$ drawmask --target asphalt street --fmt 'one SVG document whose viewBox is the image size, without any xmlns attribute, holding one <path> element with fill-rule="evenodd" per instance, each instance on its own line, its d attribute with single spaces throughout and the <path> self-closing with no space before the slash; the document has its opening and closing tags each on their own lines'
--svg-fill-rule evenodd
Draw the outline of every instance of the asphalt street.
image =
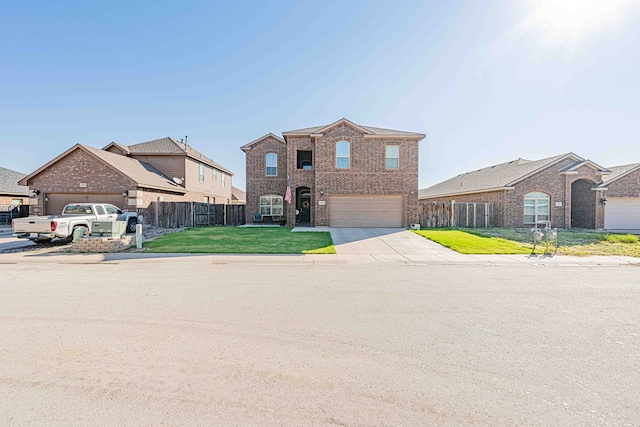
<svg viewBox="0 0 640 427">
<path fill-rule="evenodd" d="M 56 258 L 59 262 L 20 262 L 0 254 L 0 425 L 454 425 L 564 425 L 640 425 L 640 283 L 638 266 L 551 266 L 471 264 L 423 265 L 376 264 L 316 265 L 283 261 L 275 265 L 260 261 L 227 264 L 212 256 L 126 258 L 98 261 L 94 258 Z"/>
</svg>

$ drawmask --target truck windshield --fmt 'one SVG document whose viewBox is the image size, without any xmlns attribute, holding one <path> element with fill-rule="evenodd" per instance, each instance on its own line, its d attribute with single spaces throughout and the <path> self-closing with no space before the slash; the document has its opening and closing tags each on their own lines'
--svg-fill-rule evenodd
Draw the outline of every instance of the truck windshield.
<svg viewBox="0 0 640 427">
<path fill-rule="evenodd" d="M 87 214 L 92 214 L 91 206 L 87 205 L 66 205 L 63 211 L 63 214 L 78 214 L 82 215 Z"/>
</svg>

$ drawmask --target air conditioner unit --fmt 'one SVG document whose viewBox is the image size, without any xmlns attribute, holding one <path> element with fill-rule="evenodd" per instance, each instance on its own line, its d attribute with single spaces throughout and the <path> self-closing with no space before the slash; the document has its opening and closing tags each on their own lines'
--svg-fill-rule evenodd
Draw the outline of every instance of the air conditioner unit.
<svg viewBox="0 0 640 427">
<path fill-rule="evenodd" d="M 420 224 L 411 224 L 410 227 L 411 230 L 420 230 Z"/>
</svg>

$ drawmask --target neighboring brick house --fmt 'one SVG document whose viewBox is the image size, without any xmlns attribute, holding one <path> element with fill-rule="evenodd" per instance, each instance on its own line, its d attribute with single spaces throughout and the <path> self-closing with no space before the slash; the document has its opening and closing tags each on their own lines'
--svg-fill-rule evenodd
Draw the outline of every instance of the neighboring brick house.
<svg viewBox="0 0 640 427">
<path fill-rule="evenodd" d="M 190 201 L 229 204 L 232 198 L 231 194 L 233 173 L 184 143 L 168 138 L 127 146 L 112 142 L 102 150 L 79 144 L 69 149 L 21 180 L 20 184 L 28 186 L 38 196 L 32 201 L 31 214 L 37 215 L 59 213 L 65 204 L 76 202 L 101 202 L 113 204 L 121 208 L 131 210 L 136 209 L 144 217 L 151 201 Z"/>
<path fill-rule="evenodd" d="M 419 196 L 421 203 L 434 202 L 462 202 L 493 203 L 494 226 L 523 228 L 550 221 L 553 227 L 572 228 L 602 229 L 616 221 L 613 206 L 640 206 L 640 181 L 640 164 L 611 168 L 605 168 L 571 153 L 534 161 L 521 159 L 462 174 L 428 188 L 420 190 Z M 638 211 L 638 226 L 640 230 L 640 211 Z M 624 201 L 617 200 L 626 197 Z M 634 185 L 628 186 L 633 181 Z"/>
<path fill-rule="evenodd" d="M 351 227 L 405 227 L 417 221 L 419 142 L 425 138 L 424 134 L 357 125 L 345 118 L 328 125 L 283 132 L 283 138 L 270 133 L 242 147 L 246 154 L 247 204 L 247 223 L 255 222 L 254 214 L 261 213 L 261 222 L 270 222 L 283 216 L 288 223 L 312 226 Z M 284 199 L 288 179 L 290 184 L 291 205 Z"/>
<path fill-rule="evenodd" d="M 29 194 L 29 190 L 28 186 L 20 185 L 18 183 L 26 174 L 0 167 L 0 206 L 16 206 L 26 204 L 28 203 Z"/>
<path fill-rule="evenodd" d="M 636 231 L 640 230 L 640 163 L 627 165 L 610 167 L 611 174 L 603 176 L 603 182 L 599 184 L 605 206 L 605 215 L 604 228 L 611 230 L 631 230 Z"/>
</svg>

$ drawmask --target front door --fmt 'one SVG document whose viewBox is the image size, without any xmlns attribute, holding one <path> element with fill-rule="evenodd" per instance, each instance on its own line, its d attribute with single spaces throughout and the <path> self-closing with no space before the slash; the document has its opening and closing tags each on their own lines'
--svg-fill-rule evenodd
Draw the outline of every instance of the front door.
<svg viewBox="0 0 640 427">
<path fill-rule="evenodd" d="M 308 196 L 303 196 L 302 198 L 301 196 L 300 211 L 300 222 L 303 223 L 310 223 L 310 197 Z"/>
<path fill-rule="evenodd" d="M 296 222 L 300 224 L 311 224 L 311 193 L 309 187 L 300 187 L 296 189 L 296 207 L 297 213 Z"/>
</svg>

